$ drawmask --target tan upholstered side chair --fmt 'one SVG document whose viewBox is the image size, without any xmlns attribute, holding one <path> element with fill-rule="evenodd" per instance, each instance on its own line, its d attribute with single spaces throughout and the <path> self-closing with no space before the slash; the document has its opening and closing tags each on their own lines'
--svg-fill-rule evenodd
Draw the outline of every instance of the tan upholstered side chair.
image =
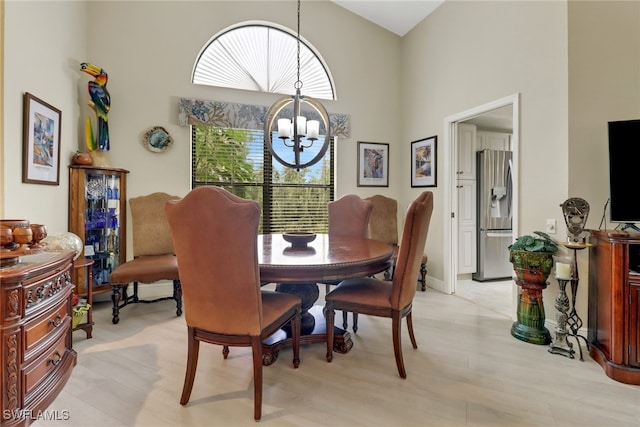
<svg viewBox="0 0 640 427">
<path fill-rule="evenodd" d="M 113 310 L 112 323 L 117 324 L 119 320 L 119 310 L 130 303 L 147 303 L 173 299 L 176 303 L 176 315 L 180 316 L 182 312 L 182 297 L 177 262 L 170 230 L 165 214 L 165 205 L 168 201 L 180 198 L 159 191 L 148 195 L 131 198 L 129 202 L 132 221 L 133 243 L 133 259 L 117 267 L 111 274 Z M 164 280 L 173 281 L 173 296 L 146 300 L 140 299 L 138 293 L 138 283 L 149 284 Z M 133 282 L 133 295 L 128 295 L 128 286 Z"/>
<path fill-rule="evenodd" d="M 389 269 L 384 272 L 384 276 L 386 280 L 391 280 L 393 268 L 396 262 L 398 250 L 397 200 L 381 195 L 374 195 L 366 199 L 372 203 L 373 207 L 370 218 L 368 232 L 369 238 L 390 244 L 394 247 L 393 264 Z"/>
<path fill-rule="evenodd" d="M 373 208 L 373 204 L 369 201 L 352 194 L 347 194 L 338 199 L 328 203 L 328 232 L 329 236 L 347 236 L 368 238 L 369 228 L 369 222 Z M 347 312 L 343 312 L 343 329 L 347 330 L 348 322 L 348 316 Z M 352 330 L 357 333 L 357 313 L 354 312 Z M 326 293 L 330 293 L 330 287 L 338 284 L 338 282 L 325 283 Z"/>
<path fill-rule="evenodd" d="M 373 208 L 369 224 L 369 238 L 394 245 L 393 267 L 386 271 L 384 275 L 386 280 L 391 280 L 398 253 L 398 236 L 397 213 L 397 200 L 381 195 L 375 195 L 365 199 L 372 202 Z M 421 290 L 426 292 L 426 286 L 427 264 L 428 258 L 426 254 L 423 254 L 419 269 L 420 274 L 418 280 L 421 285 Z"/>
<path fill-rule="evenodd" d="M 398 371 L 401 378 L 406 378 L 401 342 L 401 319 L 406 318 L 407 327 L 413 348 L 417 348 L 412 322 L 412 301 L 416 292 L 416 282 L 427 236 L 433 208 L 433 192 L 422 192 L 412 203 L 407 212 L 394 275 L 390 286 L 387 281 L 369 277 L 344 280 L 325 297 L 325 306 L 327 341 L 327 361 L 331 363 L 333 356 L 335 309 L 381 317 L 392 318 L 392 331 L 394 352 Z"/>
<path fill-rule="evenodd" d="M 261 419 L 262 398 L 263 341 L 280 329 L 286 326 L 291 328 L 293 345 L 293 367 L 299 367 L 301 299 L 291 294 L 265 291 L 261 291 L 257 251 L 257 237 L 260 209 L 257 202 L 243 199 L 219 187 L 206 186 L 193 189 L 183 200 L 166 203 L 166 212 L 174 240 L 183 290 L 188 339 L 188 351 L 185 378 L 180 404 L 185 405 L 189 402 L 196 372 L 200 342 L 221 345 L 226 359 L 224 348 L 231 346 L 252 347 L 254 397 L 254 420 Z"/>
</svg>

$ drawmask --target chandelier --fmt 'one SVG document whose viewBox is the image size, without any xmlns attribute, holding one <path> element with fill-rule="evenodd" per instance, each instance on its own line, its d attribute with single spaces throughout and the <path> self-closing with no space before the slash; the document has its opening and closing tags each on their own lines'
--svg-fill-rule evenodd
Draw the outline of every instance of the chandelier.
<svg viewBox="0 0 640 427">
<path fill-rule="evenodd" d="M 300 78 L 300 0 L 298 0 L 297 5 L 297 80 L 294 85 L 296 95 L 282 98 L 276 101 L 266 112 L 264 123 L 264 133 L 265 143 L 272 157 L 284 166 L 299 170 L 313 165 L 322 159 L 330 144 L 330 123 L 328 113 L 322 104 L 315 99 L 301 95 L 302 82 Z M 319 116 L 323 121 L 325 133 L 322 148 L 308 161 L 301 161 L 301 153 L 310 148 L 319 138 L 321 129 L 319 120 L 308 120 L 302 113 L 301 108 L 303 104 L 310 106 Z M 282 158 L 274 144 L 280 144 L 293 150 L 294 162 L 288 162 Z M 281 111 L 290 104 L 293 104 L 293 118 L 277 118 Z M 277 138 L 274 138 L 273 131 L 277 122 Z"/>
</svg>

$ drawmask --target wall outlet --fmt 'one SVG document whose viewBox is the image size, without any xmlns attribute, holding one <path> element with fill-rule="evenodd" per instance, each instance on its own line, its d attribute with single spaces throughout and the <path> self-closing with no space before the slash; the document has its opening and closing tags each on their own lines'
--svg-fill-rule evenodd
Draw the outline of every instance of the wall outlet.
<svg viewBox="0 0 640 427">
<path fill-rule="evenodd" d="M 554 219 L 547 219 L 546 224 L 546 230 L 545 228 L 546 233 L 551 234 L 556 234 L 556 220 Z"/>
</svg>

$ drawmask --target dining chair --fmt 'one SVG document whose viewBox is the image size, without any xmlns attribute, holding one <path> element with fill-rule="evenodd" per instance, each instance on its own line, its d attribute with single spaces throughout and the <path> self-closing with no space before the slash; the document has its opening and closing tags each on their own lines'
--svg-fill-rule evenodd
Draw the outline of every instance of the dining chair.
<svg viewBox="0 0 640 427">
<path fill-rule="evenodd" d="M 257 202 L 243 199 L 219 187 L 206 186 L 193 189 L 182 200 L 166 203 L 166 212 L 175 246 L 183 292 L 188 340 L 188 351 L 185 378 L 180 404 L 185 406 L 189 401 L 196 373 L 200 342 L 222 345 L 225 360 L 227 355 L 224 350 L 231 346 L 252 347 L 254 394 L 254 420 L 260 420 L 262 410 L 263 354 L 263 341 L 280 329 L 289 326 L 292 336 L 293 358 L 294 369 L 299 366 L 301 299 L 294 295 L 261 290 L 257 251 L 257 238 L 260 210 Z"/>
<path fill-rule="evenodd" d="M 133 259 L 121 264 L 112 271 L 110 277 L 113 307 L 112 324 L 118 324 L 120 309 L 129 304 L 136 303 L 149 303 L 173 299 L 176 303 L 176 315 L 180 316 L 182 312 L 182 301 L 181 286 L 171 233 L 166 219 L 164 207 L 168 201 L 180 198 L 163 192 L 156 192 L 150 194 L 129 199 L 129 203 L 132 221 L 133 243 Z M 173 281 L 173 294 L 169 297 L 162 297 L 150 300 L 140 299 L 138 292 L 139 283 L 150 284 L 165 280 Z M 133 295 L 128 295 L 128 286 L 133 282 Z"/>
<path fill-rule="evenodd" d="M 397 209 L 397 203 L 396 199 L 391 198 L 381 195 L 376 195 L 366 198 L 372 203 L 373 207 L 368 227 L 368 234 L 369 238 L 393 245 L 394 253 L 392 259 L 392 264 L 384 273 L 385 280 L 390 280 L 392 276 L 393 268 L 396 262 L 398 251 L 398 232 Z"/>
<path fill-rule="evenodd" d="M 373 204 L 369 201 L 361 198 L 353 194 L 347 194 L 334 201 L 328 203 L 328 236 L 344 236 L 368 238 L 369 230 L 369 222 L 373 208 Z M 343 329 L 347 330 L 348 324 L 348 315 L 346 311 L 343 314 Z M 357 313 L 353 313 L 353 321 L 352 328 L 354 332 L 357 332 Z M 327 282 L 325 286 L 326 293 L 329 293 L 331 286 L 335 286 L 340 282 Z"/>
<path fill-rule="evenodd" d="M 386 280 L 391 280 L 395 266 L 399 249 L 398 242 L 397 200 L 381 195 L 375 195 L 365 199 L 372 202 L 373 208 L 369 224 L 369 237 L 375 240 L 381 241 L 393 245 L 394 249 L 394 254 L 392 260 L 392 266 L 383 273 Z M 426 292 L 426 284 L 427 264 L 428 258 L 426 254 L 423 254 L 419 269 L 419 276 L 418 281 L 421 285 L 421 290 Z"/>
<path fill-rule="evenodd" d="M 392 319 L 392 331 L 394 351 L 398 372 L 401 378 L 406 378 L 401 342 L 401 319 L 406 318 L 407 327 L 413 348 L 417 349 L 412 322 L 412 301 L 416 291 L 416 281 L 428 231 L 433 208 L 433 192 L 427 191 L 422 193 L 412 202 L 407 211 L 395 272 L 390 286 L 388 281 L 369 277 L 344 280 L 325 297 L 325 308 L 327 339 L 327 361 L 331 363 L 333 356 L 335 310 L 347 311 Z"/>
</svg>

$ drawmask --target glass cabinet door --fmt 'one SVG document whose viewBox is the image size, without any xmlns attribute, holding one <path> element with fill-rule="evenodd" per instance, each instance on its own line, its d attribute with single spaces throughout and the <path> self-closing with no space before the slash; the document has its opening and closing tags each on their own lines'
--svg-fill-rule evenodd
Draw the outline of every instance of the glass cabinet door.
<svg viewBox="0 0 640 427">
<path fill-rule="evenodd" d="M 126 182 L 127 170 L 115 168 L 70 165 L 69 215 L 69 231 L 78 235 L 84 243 L 83 257 L 94 260 L 92 271 L 92 289 L 94 293 L 104 292 L 110 290 L 110 275 L 115 268 L 126 260 Z M 86 295 L 88 278 L 74 270 L 72 274 L 72 279 L 77 288 L 77 293 Z"/>
<path fill-rule="evenodd" d="M 85 257 L 89 258 L 94 260 L 93 273 L 93 286 L 99 286 L 109 283 L 111 271 L 119 265 L 120 239 L 120 222 L 121 218 L 120 205 L 120 176 L 114 175 L 87 173 L 85 187 L 86 210 L 85 217 Z"/>
</svg>

